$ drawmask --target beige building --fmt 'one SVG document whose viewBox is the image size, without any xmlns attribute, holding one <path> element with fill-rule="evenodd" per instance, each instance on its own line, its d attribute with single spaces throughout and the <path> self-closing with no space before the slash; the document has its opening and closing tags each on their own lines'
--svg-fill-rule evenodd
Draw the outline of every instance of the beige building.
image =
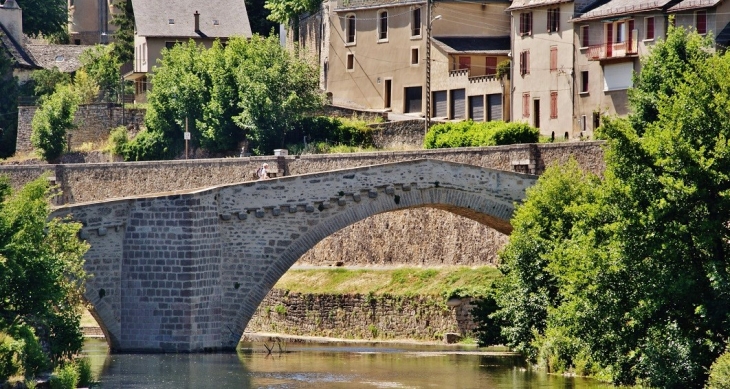
<svg viewBox="0 0 730 389">
<path fill-rule="evenodd" d="M 244 2 L 243 0 L 212 0 L 194 3 L 186 0 L 170 0 L 163 2 L 144 0 L 133 0 L 132 4 L 135 16 L 135 53 L 133 63 L 123 67 L 124 79 L 135 82 L 135 99 L 137 103 L 146 102 L 146 92 L 151 88 L 147 77 L 162 56 L 163 49 L 172 47 L 176 44 L 193 40 L 209 48 L 216 39 L 224 41 L 233 36 L 241 36 L 250 38 L 252 34 Z"/>
<path fill-rule="evenodd" d="M 430 20 L 426 1 L 383 0 L 379 1 L 357 0 L 339 0 L 327 2 L 317 16 L 308 16 L 309 24 L 300 29 L 300 46 L 317 48 L 322 74 L 322 88 L 329 94 L 334 105 L 358 109 L 410 114 L 422 118 L 426 112 L 427 68 L 427 42 L 428 24 L 431 19 L 432 34 L 430 86 L 431 90 L 431 117 L 443 119 L 497 120 L 510 118 L 504 95 L 509 92 L 509 80 L 496 78 L 497 64 L 509 58 L 509 16 L 503 11 L 510 5 L 508 1 L 458 2 L 438 2 L 432 8 Z M 318 34 L 310 25 L 320 22 L 319 35 L 322 40 L 313 42 L 307 37 Z"/>
<path fill-rule="evenodd" d="M 113 41 L 113 35 L 117 27 L 111 24 L 113 13 L 119 12 L 113 5 L 113 0 L 68 0 L 69 22 L 68 27 L 71 44 L 82 45 L 105 44 Z"/>
<path fill-rule="evenodd" d="M 512 21 L 512 113 L 514 121 L 524 121 L 535 127 L 539 128 L 542 135 L 558 138 L 573 138 L 581 136 L 574 129 L 575 116 L 574 107 L 575 78 L 574 61 L 574 27 L 570 20 L 576 11 L 584 8 L 592 2 L 585 0 L 577 1 L 555 0 L 514 0 L 508 9 L 511 13 Z"/>
</svg>

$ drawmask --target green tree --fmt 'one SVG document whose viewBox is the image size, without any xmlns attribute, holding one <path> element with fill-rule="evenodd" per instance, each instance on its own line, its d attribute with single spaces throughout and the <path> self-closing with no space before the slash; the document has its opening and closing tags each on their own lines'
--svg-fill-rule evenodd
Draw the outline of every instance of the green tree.
<svg viewBox="0 0 730 389">
<path fill-rule="evenodd" d="M 506 320 L 502 332 L 508 343 L 553 371 L 591 365 L 593 373 L 617 383 L 667 388 L 698 388 L 704 385 L 709 367 L 726 348 L 730 330 L 730 283 L 728 215 L 730 211 L 730 115 L 726 108 L 730 100 L 730 56 L 714 54 L 685 57 L 688 62 L 679 76 L 667 77 L 673 92 L 657 94 L 657 119 L 635 126 L 628 120 L 609 120 L 601 127 L 608 144 L 605 152 L 606 170 L 601 181 L 582 178 L 570 169 L 557 173 L 560 167 L 545 173 L 513 218 L 514 233 L 502 256 L 505 277 L 498 296 L 499 309 L 490 315 Z M 687 31 L 672 28 L 666 42 L 699 42 L 698 36 L 676 37 Z M 661 42 L 650 56 L 666 53 Z"/>
<path fill-rule="evenodd" d="M 692 71 L 696 64 L 709 57 L 713 44 L 711 36 L 702 36 L 695 34 L 673 33 L 674 27 L 670 26 L 666 41 L 653 47 L 651 54 L 642 58 L 641 72 L 634 74 L 633 88 L 629 90 L 629 100 L 633 111 L 629 116 L 634 127 L 641 136 L 648 124 L 658 120 L 658 104 L 661 97 L 673 95 L 677 87 L 684 82 L 682 77 L 685 72 Z"/>
<path fill-rule="evenodd" d="M 31 142 L 34 147 L 39 153 L 41 157 L 50 162 L 56 161 L 61 155 L 65 149 L 67 144 L 66 135 L 68 130 L 74 128 L 74 115 L 78 106 L 78 96 L 71 86 L 59 86 L 54 93 L 44 100 L 36 112 L 31 123 L 32 129 Z"/>
<path fill-rule="evenodd" d="M 57 67 L 50 69 L 44 69 L 34 70 L 31 74 L 30 78 L 33 88 L 33 95 L 42 98 L 53 93 L 58 85 L 66 85 L 71 84 L 72 80 L 70 74 L 59 71 Z"/>
<path fill-rule="evenodd" d="M 29 326 L 50 346 L 50 358 L 55 361 L 71 357 L 81 350 L 83 340 L 80 330 L 80 313 L 79 308 L 86 275 L 83 269 L 83 256 L 89 247 L 76 236 L 82 225 L 65 220 L 50 219 L 49 199 L 50 193 L 47 179 L 43 177 L 28 184 L 16 193 L 12 192 L 8 177 L 0 177 L 0 332 L 10 333 L 17 339 L 33 337 L 27 333 Z M 33 364 L 40 364 L 36 359 Z"/>
<path fill-rule="evenodd" d="M 17 79 L 13 76 L 11 62 L 9 58 L 3 54 L 0 54 L 0 158 L 6 158 L 12 156 L 15 151 L 17 129 L 18 113 L 17 105 L 18 89 Z"/>
<path fill-rule="evenodd" d="M 120 77 L 120 68 L 121 62 L 116 55 L 116 43 L 109 45 L 97 45 L 82 52 L 79 58 L 81 64 L 81 68 L 96 82 L 99 88 L 103 93 L 103 98 L 109 101 L 115 99 L 119 89 Z"/>
<path fill-rule="evenodd" d="M 275 148 L 283 147 L 287 133 L 293 130 L 295 124 L 311 113 L 321 108 L 324 103 L 323 95 L 318 91 L 318 74 L 316 69 L 308 63 L 297 58 L 282 47 L 275 36 L 265 38 L 255 36 L 248 40 L 241 39 L 230 42 L 227 48 L 233 56 L 245 58 L 236 70 L 236 80 L 239 87 L 239 106 L 242 110 L 241 114 L 233 118 L 238 125 L 249 130 L 250 138 L 254 145 L 253 150 L 259 153 L 271 152 Z"/>
<path fill-rule="evenodd" d="M 47 37 L 67 35 L 68 15 L 67 0 L 15 0 L 23 13 L 23 32 L 32 37 L 45 36 Z"/>
<path fill-rule="evenodd" d="M 306 12 L 314 12 L 318 10 L 322 2 L 321 0 L 266 0 L 265 8 L 270 11 L 268 19 L 277 23 L 285 24 L 289 24 L 290 21 L 294 21 L 296 26 L 300 15 Z"/>
<path fill-rule="evenodd" d="M 276 37 L 263 38 L 255 34 L 251 39 L 232 38 L 225 47 L 216 42 L 210 50 L 191 42 L 179 45 L 165 51 L 152 79 L 153 87 L 148 96 L 148 112 L 145 120 L 148 131 L 129 142 L 125 147 L 125 159 L 152 159 L 167 158 L 179 152 L 184 144 L 183 133 L 187 117 L 193 148 L 200 147 L 216 152 L 236 149 L 240 141 L 247 138 L 253 151 L 259 154 L 270 152 L 275 148 L 284 146 L 286 136 L 304 118 L 323 106 L 323 98 L 318 91 L 318 72 L 310 65 L 294 57 L 278 44 Z"/>
<path fill-rule="evenodd" d="M 115 40 L 113 48 L 113 52 L 116 58 L 118 58 L 120 63 L 125 63 L 133 60 L 134 56 L 134 37 L 135 21 L 132 4 L 132 0 L 117 0 L 112 6 L 121 11 L 113 15 L 112 24 L 118 27 L 114 35 Z"/>
<path fill-rule="evenodd" d="M 100 89 L 96 81 L 92 78 L 83 69 L 79 69 L 76 73 L 74 77 L 73 92 L 76 94 L 78 103 L 85 104 L 93 103 L 98 97 Z"/>
</svg>

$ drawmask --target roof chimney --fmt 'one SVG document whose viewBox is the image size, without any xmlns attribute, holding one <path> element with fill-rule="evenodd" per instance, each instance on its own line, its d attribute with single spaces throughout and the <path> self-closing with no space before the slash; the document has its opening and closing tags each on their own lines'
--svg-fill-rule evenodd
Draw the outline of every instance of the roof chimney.
<svg viewBox="0 0 730 389">
<path fill-rule="evenodd" d="M 194 31 L 196 32 L 200 32 L 199 17 L 200 15 L 198 11 L 196 10 L 194 14 Z"/>
<path fill-rule="evenodd" d="M 2 6 L 0 6 L 0 23 L 8 32 L 8 33 L 17 43 L 22 45 L 23 40 L 22 19 L 22 11 L 15 0 L 6 0 Z"/>
</svg>

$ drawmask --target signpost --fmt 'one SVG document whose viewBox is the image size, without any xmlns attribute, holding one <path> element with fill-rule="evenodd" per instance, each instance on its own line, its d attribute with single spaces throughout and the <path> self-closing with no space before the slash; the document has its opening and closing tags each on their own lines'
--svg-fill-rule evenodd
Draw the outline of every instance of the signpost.
<svg viewBox="0 0 730 389">
<path fill-rule="evenodd" d="M 188 119 L 186 116 L 185 127 L 184 137 L 185 143 L 185 158 L 187 161 L 188 157 L 188 143 L 191 138 L 190 132 L 188 130 Z"/>
</svg>

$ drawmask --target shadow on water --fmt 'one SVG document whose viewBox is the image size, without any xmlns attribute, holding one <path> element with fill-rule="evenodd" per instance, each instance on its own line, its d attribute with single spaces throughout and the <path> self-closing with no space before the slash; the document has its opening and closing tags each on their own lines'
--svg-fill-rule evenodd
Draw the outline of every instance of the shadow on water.
<svg viewBox="0 0 730 389">
<path fill-rule="evenodd" d="M 289 344 L 284 351 L 268 354 L 262 343 L 241 343 L 238 353 L 196 354 L 109 354 L 103 342 L 87 341 L 85 351 L 91 361 L 93 373 L 98 377 L 102 388 L 122 388 L 126 389 L 147 388 L 269 388 L 273 389 L 318 388 L 484 388 L 504 389 L 533 388 L 558 389 L 578 389 L 611 388 L 594 381 L 549 375 L 527 369 L 520 357 L 512 355 L 485 355 L 472 348 L 440 348 L 429 346 L 355 345 L 349 344 L 321 345 Z"/>
</svg>

